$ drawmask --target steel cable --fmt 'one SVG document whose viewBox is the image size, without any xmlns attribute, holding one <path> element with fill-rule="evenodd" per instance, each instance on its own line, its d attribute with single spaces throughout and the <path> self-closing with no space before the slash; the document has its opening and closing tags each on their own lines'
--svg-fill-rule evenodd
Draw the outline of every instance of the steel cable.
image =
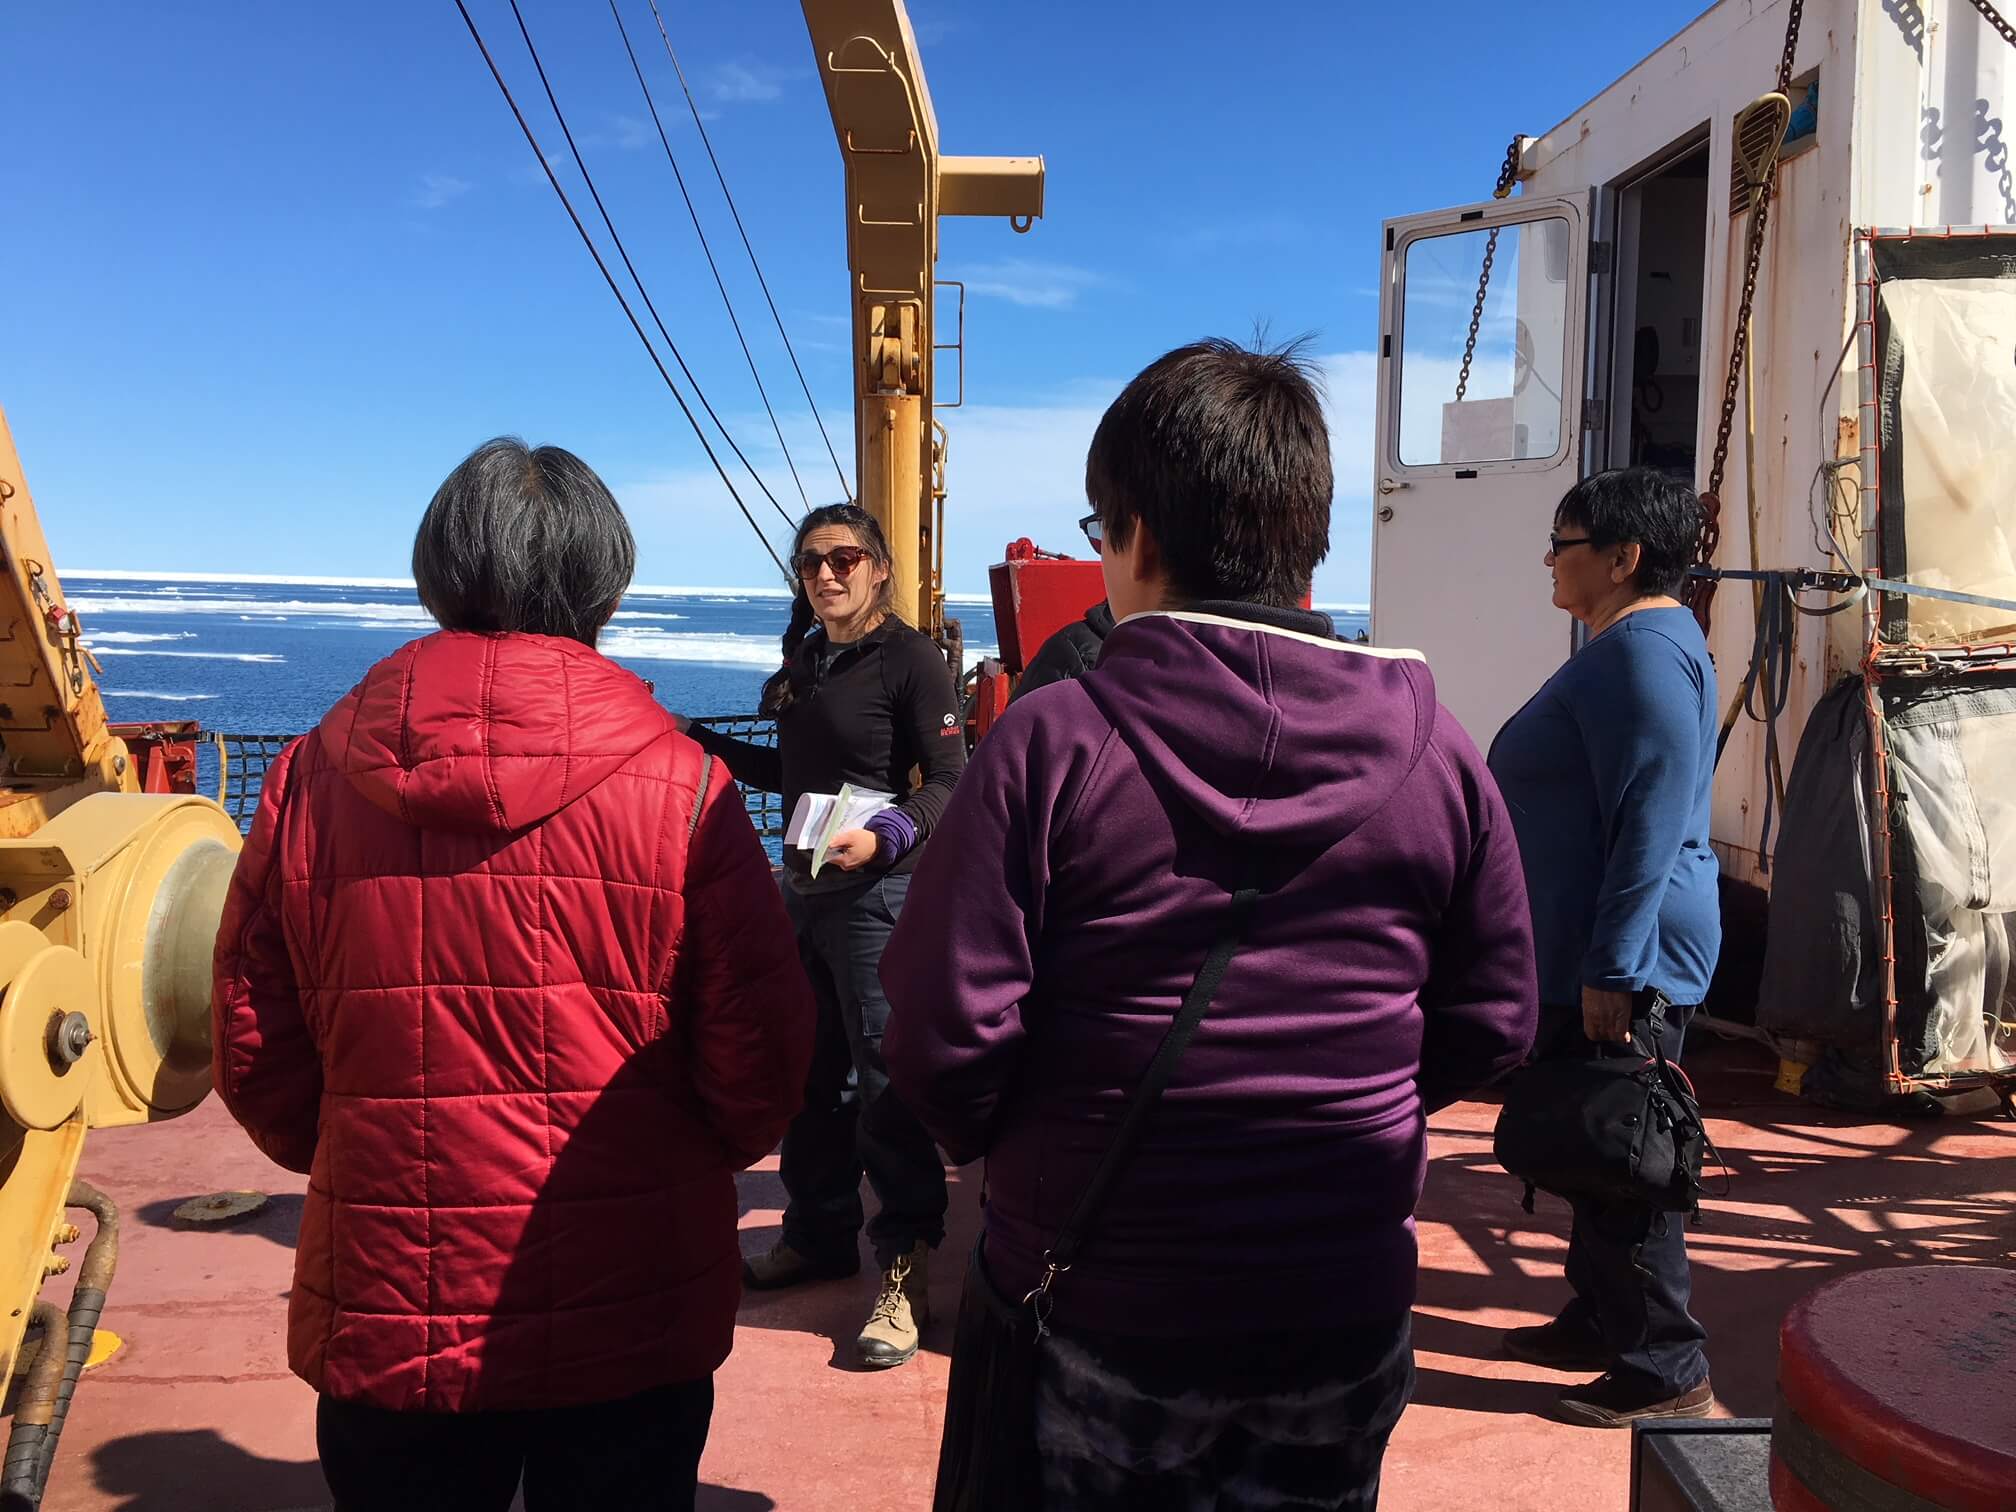
<svg viewBox="0 0 2016 1512">
<path fill-rule="evenodd" d="M 758 282 L 833 464 L 847 502 L 852 502 L 854 496 L 789 338 L 714 149 L 703 119 L 672 44 L 656 0 L 649 1 L 668 56 L 681 85 L 703 144 Z"/>
<path fill-rule="evenodd" d="M 567 145 L 609 235 L 649 314 L 701 406 L 731 450 L 788 526 L 797 523 L 776 499 L 716 413 L 658 313 L 616 229 L 568 126 L 517 1 L 508 0 L 547 98 Z"/>
<path fill-rule="evenodd" d="M 811 508 L 809 499 L 741 326 L 669 140 L 615 0 L 610 0 L 610 8 L 631 65 L 639 83 L 658 134 L 733 329 L 795 485 L 807 510 Z"/>
<path fill-rule="evenodd" d="M 545 156 L 463 0 L 453 0 L 512 113 L 582 241 L 632 327 L 730 495 L 780 574 L 789 582 L 790 574 L 733 484 L 683 395 L 667 370 Z"/>
</svg>

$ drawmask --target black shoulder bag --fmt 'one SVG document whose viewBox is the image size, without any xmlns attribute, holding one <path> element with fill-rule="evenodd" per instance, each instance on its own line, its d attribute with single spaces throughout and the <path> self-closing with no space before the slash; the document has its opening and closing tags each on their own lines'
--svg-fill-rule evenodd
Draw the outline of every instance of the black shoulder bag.
<svg viewBox="0 0 2016 1512">
<path fill-rule="evenodd" d="M 1042 1504 L 1035 1426 L 1037 1358 L 1052 1306 L 1051 1289 L 1076 1260 L 1112 1184 L 1140 1146 L 1149 1119 L 1245 935 L 1259 891 L 1250 884 L 1234 893 L 1229 915 L 1126 1110 L 1113 1141 L 1044 1258 L 1044 1271 L 1037 1286 L 1017 1301 L 1002 1294 L 986 1268 L 983 1242 L 975 1242 L 957 1319 L 933 1509 L 937 1512 L 1024 1512 Z"/>
<path fill-rule="evenodd" d="M 1494 1157 L 1506 1171 L 1526 1182 L 1525 1211 L 1532 1212 L 1535 1187 L 1561 1196 L 1643 1204 L 1658 1211 L 1691 1213 L 1698 1209 L 1705 1156 L 1712 1149 L 1693 1089 L 1682 1071 L 1665 1057 L 1660 1041 L 1666 1003 L 1656 999 L 1641 1036 L 1636 1022 L 1629 1046 L 1603 1047 L 1595 1056 L 1541 1059 L 1519 1070 L 1509 1081 L 1494 1136 Z"/>
</svg>

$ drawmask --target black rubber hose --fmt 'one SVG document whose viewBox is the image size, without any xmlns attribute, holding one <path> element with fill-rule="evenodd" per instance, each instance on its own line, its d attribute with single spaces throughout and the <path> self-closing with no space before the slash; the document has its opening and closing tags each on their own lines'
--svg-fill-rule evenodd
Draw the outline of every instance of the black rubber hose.
<svg viewBox="0 0 2016 1512">
<path fill-rule="evenodd" d="M 67 1352 L 58 1344 L 68 1338 L 69 1318 L 63 1310 L 47 1299 L 35 1302 L 29 1323 L 42 1325 L 41 1349 L 27 1376 L 17 1402 L 3 1462 L 0 1462 L 0 1512 L 33 1512 L 40 1505 L 45 1461 L 44 1448 L 54 1440 L 51 1425 L 63 1376 L 67 1369 Z"/>
<path fill-rule="evenodd" d="M 96 1220 L 96 1231 L 84 1257 L 68 1314 L 68 1349 L 42 1449 L 36 1488 L 38 1496 L 46 1484 L 72 1397 L 92 1347 L 95 1332 L 118 1261 L 119 1249 L 119 1214 L 112 1200 L 85 1181 L 74 1180 L 67 1205 L 87 1209 Z"/>
</svg>

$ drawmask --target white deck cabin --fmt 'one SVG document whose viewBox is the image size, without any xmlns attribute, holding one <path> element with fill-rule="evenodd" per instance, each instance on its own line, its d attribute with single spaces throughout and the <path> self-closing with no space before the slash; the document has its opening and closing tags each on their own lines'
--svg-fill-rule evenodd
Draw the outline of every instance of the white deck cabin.
<svg viewBox="0 0 2016 1512">
<path fill-rule="evenodd" d="M 1572 621 L 1551 606 L 1543 556 L 1556 502 L 1579 476 L 1636 461 L 1669 467 L 1707 487 L 1743 277 L 1748 214 L 1731 202 L 1737 114 L 1775 86 L 1791 0 L 1723 0 L 1624 77 L 1521 148 L 1517 195 L 1387 223 L 1374 507 L 1373 640 L 1426 651 L 1446 702 L 1481 746 L 1573 649 Z M 1967 0 L 1806 0 L 1789 99 L 1815 108 L 1813 128 L 1784 147 L 1756 296 L 1751 371 L 1755 416 L 1755 496 L 1746 484 L 1745 404 L 1739 391 L 1725 481 L 1719 566 L 1881 571 L 1874 477 L 1865 477 L 1857 336 L 1858 228 L 2005 228 L 2016 222 L 2009 137 L 2016 124 L 2016 52 Z M 1914 539 L 1911 579 L 2016 598 L 2016 482 L 1992 453 L 2009 435 L 1972 437 L 1997 485 L 1992 499 L 1955 484 L 1937 554 Z M 1728 878 L 1765 885 L 1758 849 L 1766 784 L 1763 726 L 1740 720 L 1717 775 L 1713 837 Z M 1826 619 L 1799 617 L 1789 702 L 1778 731 L 1787 770 L 1807 715 L 1830 686 L 1862 664 L 1872 624 L 1858 607 Z M 1739 689 L 1753 649 L 1751 585 L 1727 581 L 1716 596 L 1712 642 L 1725 704 Z M 1985 343 L 2010 367 L 2016 284 L 2010 282 Z M 1502 227 L 1475 332 L 1471 326 L 1487 242 Z M 1985 631 L 1995 612 L 1933 607 Z M 1475 351 L 1462 403 L 1456 402 L 1467 337 Z M 1834 508 L 1837 538 L 1852 561 L 1835 557 L 1824 526 Z M 1930 520 L 1929 492 L 1913 506 Z"/>
</svg>

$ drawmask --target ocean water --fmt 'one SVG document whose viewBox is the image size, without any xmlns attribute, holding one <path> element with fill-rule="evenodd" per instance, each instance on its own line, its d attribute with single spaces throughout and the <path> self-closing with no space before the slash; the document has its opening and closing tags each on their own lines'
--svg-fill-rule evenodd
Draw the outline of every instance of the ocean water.
<svg viewBox="0 0 2016 1512">
<path fill-rule="evenodd" d="M 64 586 L 103 671 L 101 686 L 109 714 L 116 721 L 199 720 L 208 730 L 290 735 L 310 729 L 373 665 L 404 643 L 436 629 L 409 585 L 375 582 L 192 580 L 65 574 Z M 779 639 L 788 617 L 788 599 L 758 590 L 639 589 L 627 596 L 599 649 L 651 682 L 664 706 L 695 717 L 753 713 L 761 684 L 780 661 Z M 989 605 L 961 602 L 951 609 L 964 626 L 970 658 L 992 653 L 997 640 Z"/>
<path fill-rule="evenodd" d="M 377 662 L 405 642 L 436 629 L 409 585 L 387 581 L 271 580 L 120 577 L 70 573 L 63 584 L 104 673 L 100 684 L 110 716 L 117 721 L 199 720 L 205 728 L 231 733 L 293 735 L 307 730 Z M 660 703 L 695 718 L 752 713 L 763 681 L 778 664 L 789 600 L 762 590 L 637 588 L 626 597 L 600 649 L 653 683 Z M 963 596 L 947 610 L 963 624 L 969 666 L 999 643 L 990 604 Z M 1361 611 L 1334 613 L 1340 634 L 1353 636 L 1368 623 Z"/>
<path fill-rule="evenodd" d="M 103 672 L 99 687 L 114 722 L 196 722 L 229 736 L 293 736 L 307 731 L 379 661 L 405 643 L 436 629 L 409 584 L 391 581 L 201 579 L 72 573 L 62 583 Z M 790 602 L 782 593 L 764 590 L 639 588 L 629 593 L 599 648 L 652 683 L 661 705 L 697 718 L 752 714 L 765 678 L 777 667 Z M 224 799 L 243 824 L 249 824 L 257 796 L 257 763 L 226 791 L 217 750 L 207 742 L 198 747 L 198 791 Z M 963 596 L 948 609 L 963 625 L 968 666 L 998 651 L 992 605 Z M 745 793 L 759 830 L 781 825 L 776 799 Z M 1335 615 L 1340 634 L 1354 636 L 1367 624 L 1362 612 Z M 776 861 L 779 843 L 772 837 L 765 846 Z"/>
</svg>

